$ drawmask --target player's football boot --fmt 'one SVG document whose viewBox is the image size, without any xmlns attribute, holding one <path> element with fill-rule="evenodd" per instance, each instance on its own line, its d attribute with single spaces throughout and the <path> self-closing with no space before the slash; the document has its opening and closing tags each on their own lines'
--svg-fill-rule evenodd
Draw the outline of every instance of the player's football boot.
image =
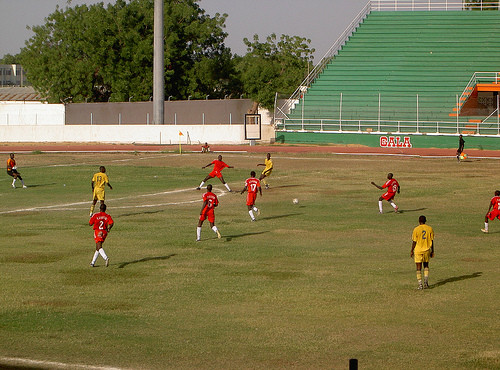
<svg viewBox="0 0 500 370">
<path fill-rule="evenodd" d="M 216 231 L 218 239 L 221 239 L 221 235 L 219 231 L 218 230 Z"/>
<path fill-rule="evenodd" d="M 418 289 L 419 290 L 423 290 L 423 286 L 422 283 L 419 283 L 417 290 Z"/>
<path fill-rule="evenodd" d="M 488 230 L 484 229 L 482 229 L 480 230 L 484 233 L 488 233 Z"/>
<path fill-rule="evenodd" d="M 428 282 L 424 282 L 423 288 L 426 289 L 430 288 L 429 287 L 429 286 Z"/>
<path fill-rule="evenodd" d="M 27 186 L 25 185 L 23 185 L 23 188 L 27 188 Z"/>
<path fill-rule="evenodd" d="M 395 209 L 395 213 L 398 213 L 399 207 L 396 206 Z"/>
<path fill-rule="evenodd" d="M 108 257 L 105 262 L 105 266 L 108 267 L 109 266 L 110 258 Z"/>
</svg>

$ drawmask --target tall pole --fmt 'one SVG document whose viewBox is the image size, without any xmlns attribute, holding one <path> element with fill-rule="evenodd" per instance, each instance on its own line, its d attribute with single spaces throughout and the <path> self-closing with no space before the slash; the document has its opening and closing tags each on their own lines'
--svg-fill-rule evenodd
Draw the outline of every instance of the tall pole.
<svg viewBox="0 0 500 370">
<path fill-rule="evenodd" d="M 163 12 L 163 0 L 154 0 L 154 54 L 153 77 L 153 124 L 164 124 L 164 57 Z"/>
<path fill-rule="evenodd" d="M 381 95 L 379 91 L 378 98 L 378 131 L 379 133 L 381 129 L 380 125 L 381 117 Z M 397 3 L 396 4 L 397 6 Z"/>
<path fill-rule="evenodd" d="M 499 95 L 497 92 L 497 108 L 496 112 L 497 116 L 497 134 L 500 134 L 500 106 Z"/>
</svg>

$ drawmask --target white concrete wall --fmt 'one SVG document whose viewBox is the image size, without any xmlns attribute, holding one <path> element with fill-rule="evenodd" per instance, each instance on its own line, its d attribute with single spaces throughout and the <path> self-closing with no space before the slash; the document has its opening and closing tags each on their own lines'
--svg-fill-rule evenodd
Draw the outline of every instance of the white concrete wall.
<svg viewBox="0 0 500 370">
<path fill-rule="evenodd" d="M 180 138 L 182 143 L 191 143 L 195 144 L 207 142 L 214 144 L 237 144 L 246 143 L 243 124 L 170 125 L 65 125 L 65 106 L 61 104 L 48 104 L 37 102 L 0 102 L 0 142 L 92 142 L 125 143 L 164 144 L 178 144 Z M 262 140 L 268 142 L 274 138 L 274 129 L 270 124 L 271 113 L 265 112 L 262 118 Z M 183 132 L 183 136 L 179 136 L 179 132 Z"/>
<path fill-rule="evenodd" d="M 214 144 L 236 144 L 247 143 L 244 139 L 244 125 L 238 125 L 122 125 L 68 125 L 64 126 L 54 125 L 49 126 L 35 125 L 0 125 L 0 142 L 91 142 L 124 143 L 165 144 L 178 144 L 180 139 L 183 144 L 195 144 L 207 142 Z M 183 135 L 179 135 L 181 131 Z"/>
<path fill-rule="evenodd" d="M 65 125 L 65 106 L 62 104 L 49 104 L 38 102 L 26 102 L 0 101 L 0 125 Z"/>
</svg>

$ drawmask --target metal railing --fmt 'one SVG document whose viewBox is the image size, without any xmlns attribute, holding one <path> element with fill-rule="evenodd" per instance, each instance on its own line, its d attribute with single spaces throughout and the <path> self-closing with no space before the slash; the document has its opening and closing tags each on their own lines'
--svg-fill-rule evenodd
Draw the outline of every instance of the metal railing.
<svg viewBox="0 0 500 370">
<path fill-rule="evenodd" d="M 464 105 L 477 84 L 482 83 L 499 84 L 500 80 L 500 72 L 475 72 L 464 89 L 457 103 L 457 112 L 461 111 Z"/>
<path fill-rule="evenodd" d="M 348 119 L 310 119 L 306 120 L 296 119 L 288 119 L 286 120 L 279 120 L 276 124 L 278 131 L 299 132 L 320 132 L 343 133 L 391 134 L 434 134 L 438 135 L 445 134 L 456 134 L 465 133 L 471 135 L 477 135 L 500 136 L 500 125 L 498 122 L 494 123 L 488 123 L 484 122 L 471 125 L 469 122 L 418 121 L 390 120 L 376 120 L 362 119 L 358 120 Z"/>
<path fill-rule="evenodd" d="M 457 0 L 371 0 L 372 10 L 377 11 L 437 11 L 470 10 L 474 9 L 481 10 L 499 10 L 499 5 L 498 1 L 483 1 L 477 2 Z"/>
<path fill-rule="evenodd" d="M 287 129 L 292 126 L 294 130 L 333 131 L 339 132 L 346 131 L 362 131 L 360 122 L 376 122 L 375 128 L 370 124 L 370 130 L 418 133 L 424 128 L 425 133 L 431 126 L 436 128 L 429 131 L 436 133 L 453 131 L 457 133 L 461 130 L 471 131 L 475 134 L 481 134 L 496 135 L 500 124 L 500 115 L 496 114 L 500 109 L 500 103 L 499 99 L 484 100 L 480 109 L 461 116 L 459 112 L 459 95 L 452 96 L 446 95 L 422 94 L 355 94 L 342 92 L 332 95 L 328 95 L 316 100 L 314 104 L 315 108 L 310 112 L 307 108 L 307 99 L 304 95 L 300 101 L 301 111 L 289 116 L 276 119 L 275 125 L 278 130 Z M 488 81 L 495 80 L 491 73 L 484 73 Z M 478 72 L 475 78 L 484 78 Z M 500 83 L 500 72 L 496 79 Z M 452 120 L 446 117 L 457 117 Z"/>
</svg>

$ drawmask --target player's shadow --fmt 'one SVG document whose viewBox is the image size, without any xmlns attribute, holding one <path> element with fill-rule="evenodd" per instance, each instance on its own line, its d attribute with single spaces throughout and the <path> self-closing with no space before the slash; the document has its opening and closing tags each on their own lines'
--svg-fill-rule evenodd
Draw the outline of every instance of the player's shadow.
<svg viewBox="0 0 500 370">
<path fill-rule="evenodd" d="M 274 189 L 283 188 L 298 187 L 302 185 L 295 184 L 291 184 L 289 185 L 284 185 L 274 186 L 270 186 L 269 190 Z"/>
<path fill-rule="evenodd" d="M 289 214 L 286 214 L 274 216 L 270 216 L 264 217 L 259 218 L 259 220 L 266 220 L 279 219 L 294 216 L 302 215 L 304 213 L 293 213 Z"/>
<path fill-rule="evenodd" d="M 47 183 L 45 184 L 32 184 L 26 185 L 29 187 L 27 188 L 43 187 L 55 185 L 58 183 Z"/>
<path fill-rule="evenodd" d="M 224 235 L 223 237 L 227 240 L 225 241 L 230 241 L 234 238 L 239 238 L 247 236 L 251 236 L 256 235 L 268 233 L 270 231 L 263 231 L 259 232 L 250 232 L 246 233 L 229 235 Z"/>
<path fill-rule="evenodd" d="M 437 283 L 431 285 L 430 287 L 431 289 L 436 288 L 445 284 L 464 280 L 468 279 L 475 278 L 482 276 L 482 272 L 476 272 L 468 275 L 464 275 L 453 277 L 438 281 Z"/>
<path fill-rule="evenodd" d="M 398 213 L 417 212 L 426 210 L 428 208 L 419 208 L 417 209 L 400 209 L 398 212 Z"/>
<path fill-rule="evenodd" d="M 171 258 L 172 257 L 176 256 L 176 254 L 169 254 L 171 255 L 152 257 L 147 257 L 137 260 L 126 262 L 121 263 L 118 267 L 119 268 L 123 268 L 129 265 L 139 263 L 147 262 L 151 261 L 166 260 Z"/>
<path fill-rule="evenodd" d="M 139 212 L 127 213 L 116 216 L 118 217 L 126 217 L 140 215 L 150 214 L 154 214 L 164 212 L 164 210 L 157 210 L 153 211 L 147 211 Z"/>
</svg>

